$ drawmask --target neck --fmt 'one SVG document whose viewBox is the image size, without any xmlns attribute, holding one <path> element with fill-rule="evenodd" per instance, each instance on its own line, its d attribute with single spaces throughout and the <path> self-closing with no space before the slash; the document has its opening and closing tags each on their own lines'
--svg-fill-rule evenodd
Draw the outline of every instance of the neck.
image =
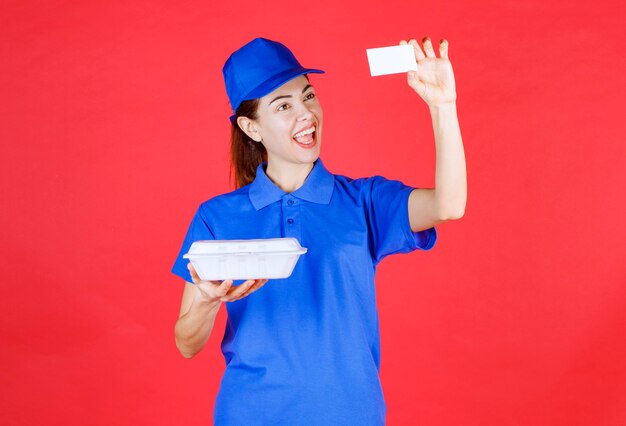
<svg viewBox="0 0 626 426">
<path fill-rule="evenodd" d="M 269 162 L 266 170 L 266 174 L 270 180 L 282 190 L 287 193 L 294 192 L 302 186 L 313 167 L 314 163 L 292 164 L 282 164 L 278 165 L 273 162 Z"/>
</svg>

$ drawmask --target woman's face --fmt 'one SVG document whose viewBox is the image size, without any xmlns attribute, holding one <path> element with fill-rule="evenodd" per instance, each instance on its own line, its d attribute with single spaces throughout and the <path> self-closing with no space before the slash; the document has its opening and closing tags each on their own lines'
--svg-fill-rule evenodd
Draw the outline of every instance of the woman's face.
<svg viewBox="0 0 626 426">
<path fill-rule="evenodd" d="M 320 151 L 323 115 L 321 106 L 312 87 L 307 78 L 303 75 L 291 80 L 269 94 L 260 99 L 257 114 L 258 118 L 249 123 L 252 132 L 243 130 L 256 141 L 262 141 L 268 153 L 268 162 L 274 168 L 286 165 L 312 163 L 319 157 Z"/>
</svg>

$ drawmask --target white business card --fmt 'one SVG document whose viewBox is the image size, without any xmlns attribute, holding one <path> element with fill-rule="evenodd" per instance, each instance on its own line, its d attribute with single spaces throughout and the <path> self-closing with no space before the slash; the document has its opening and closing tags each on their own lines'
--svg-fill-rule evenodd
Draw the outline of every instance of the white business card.
<svg viewBox="0 0 626 426">
<path fill-rule="evenodd" d="M 411 70 L 417 70 L 417 66 L 413 46 L 408 44 L 406 45 L 401 45 L 377 48 L 366 49 L 370 70 L 371 76 L 375 76 L 407 72 Z"/>
</svg>

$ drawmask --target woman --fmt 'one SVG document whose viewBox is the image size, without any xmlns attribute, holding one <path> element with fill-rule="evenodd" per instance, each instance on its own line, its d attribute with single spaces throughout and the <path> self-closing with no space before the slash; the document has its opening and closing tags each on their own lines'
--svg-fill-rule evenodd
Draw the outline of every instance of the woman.
<svg viewBox="0 0 626 426">
<path fill-rule="evenodd" d="M 408 84 L 427 102 L 432 116 L 437 152 L 436 189 L 416 189 L 382 177 L 354 179 L 328 172 L 319 158 L 323 127 L 323 112 L 307 74 L 324 72 L 302 67 L 285 45 L 266 39 L 255 39 L 232 54 L 224 66 L 226 89 L 233 109 L 231 143 L 232 158 L 238 189 L 204 202 L 195 214 L 172 272 L 186 280 L 175 336 L 178 348 L 185 357 L 192 357 L 206 344 L 221 304 L 226 301 L 228 320 L 221 347 L 227 364 L 215 405 L 214 420 L 216 425 L 384 425 L 386 408 L 378 375 L 380 347 L 374 281 L 376 266 L 386 255 L 433 248 L 437 235 L 434 226 L 463 216 L 466 199 L 465 161 L 455 105 L 456 97 L 453 72 L 447 56 L 448 42 L 441 40 L 438 59 L 428 38 L 424 38 L 423 50 L 411 39 L 419 69 L 408 73 Z M 203 282 L 182 257 L 194 240 L 209 240 L 296 237 L 308 251 L 299 260 L 290 278 L 268 282 L 264 279 L 250 280 L 234 286 L 233 281 Z"/>
</svg>

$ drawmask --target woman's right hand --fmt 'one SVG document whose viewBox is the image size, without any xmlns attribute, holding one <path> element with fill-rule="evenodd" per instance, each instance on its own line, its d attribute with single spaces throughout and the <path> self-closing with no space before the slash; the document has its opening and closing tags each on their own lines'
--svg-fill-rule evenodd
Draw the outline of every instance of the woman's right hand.
<svg viewBox="0 0 626 426">
<path fill-rule="evenodd" d="M 247 280 L 243 283 L 237 286 L 233 286 L 233 279 L 221 281 L 207 281 L 201 280 L 192 264 L 188 262 L 188 266 L 193 282 L 199 290 L 198 293 L 204 302 L 215 304 L 222 302 L 232 302 L 244 298 L 261 288 L 269 280 L 265 279 L 253 279 Z"/>
</svg>

